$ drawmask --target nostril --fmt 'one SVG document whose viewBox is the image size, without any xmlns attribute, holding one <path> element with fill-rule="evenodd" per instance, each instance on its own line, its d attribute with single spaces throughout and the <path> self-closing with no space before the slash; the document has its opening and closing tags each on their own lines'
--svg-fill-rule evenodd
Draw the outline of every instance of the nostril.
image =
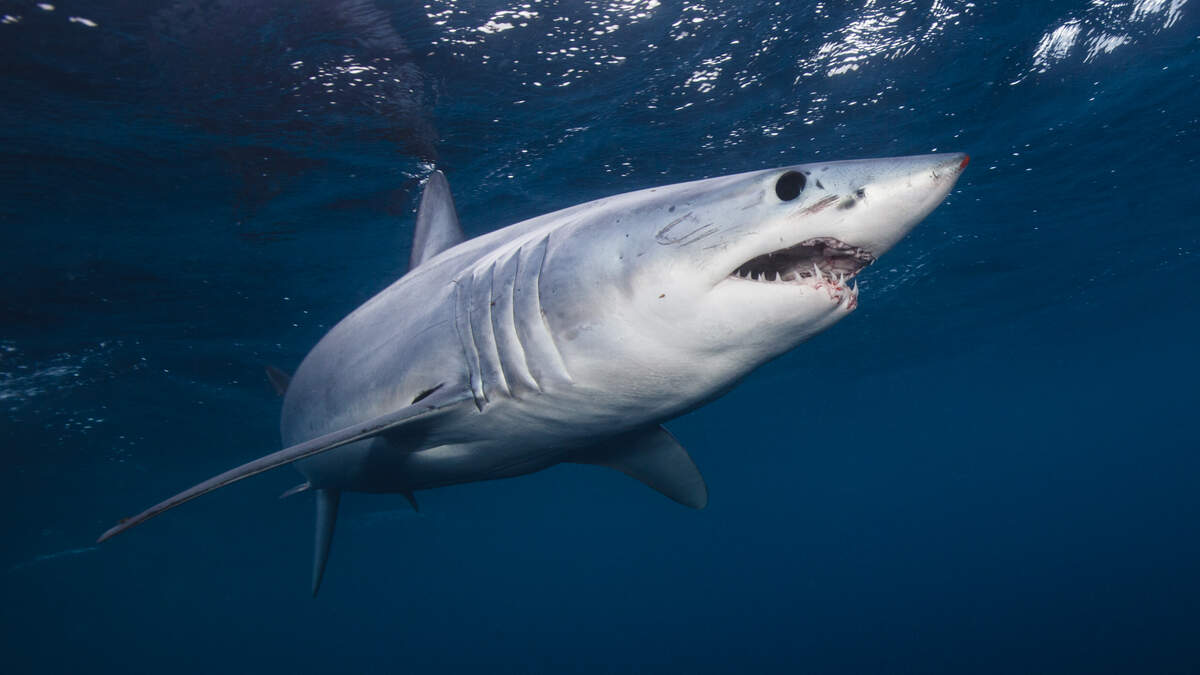
<svg viewBox="0 0 1200 675">
<path fill-rule="evenodd" d="M 855 198 L 860 199 L 865 199 L 865 188 L 860 188 L 854 192 Z"/>
</svg>

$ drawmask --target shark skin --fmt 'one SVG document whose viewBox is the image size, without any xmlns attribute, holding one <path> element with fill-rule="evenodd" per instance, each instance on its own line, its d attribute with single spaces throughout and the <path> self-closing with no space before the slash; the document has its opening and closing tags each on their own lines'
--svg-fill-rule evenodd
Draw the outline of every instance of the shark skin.
<svg viewBox="0 0 1200 675">
<path fill-rule="evenodd" d="M 846 317 L 858 304 L 857 273 L 887 251 L 943 201 L 967 166 L 966 154 L 935 155 L 805 164 L 720 177 L 620 194 L 540 216 L 464 241 L 444 175 L 434 171 L 421 203 L 411 271 L 337 323 L 308 354 L 292 377 L 271 371 L 272 382 L 285 389 L 280 426 L 284 449 L 212 478 L 118 524 L 100 537 L 102 541 L 192 498 L 274 467 L 292 463 L 308 481 L 287 493 L 315 490 L 319 503 L 313 587 L 315 595 L 328 552 L 341 491 L 404 494 L 414 506 L 413 491 L 523 475 L 565 462 L 601 465 L 626 473 L 682 504 L 702 509 L 708 493 L 696 464 L 661 424 L 726 393 L 749 373 Z"/>
</svg>

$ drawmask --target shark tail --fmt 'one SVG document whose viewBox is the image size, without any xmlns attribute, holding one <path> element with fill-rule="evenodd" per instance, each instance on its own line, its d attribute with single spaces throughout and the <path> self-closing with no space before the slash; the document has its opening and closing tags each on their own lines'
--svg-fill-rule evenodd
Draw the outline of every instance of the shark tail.
<svg viewBox="0 0 1200 675">
<path fill-rule="evenodd" d="M 330 553 L 340 500 L 341 491 L 336 489 L 317 489 L 316 494 L 316 513 L 312 581 L 312 596 L 316 597 L 319 590 Z"/>
</svg>

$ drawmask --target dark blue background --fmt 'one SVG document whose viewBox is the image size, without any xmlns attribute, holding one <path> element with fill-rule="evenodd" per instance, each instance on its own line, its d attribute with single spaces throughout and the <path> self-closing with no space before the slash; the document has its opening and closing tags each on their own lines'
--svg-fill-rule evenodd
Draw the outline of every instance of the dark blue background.
<svg viewBox="0 0 1200 675">
<path fill-rule="evenodd" d="M 1200 5 L 1182 0 L 756 2 L 752 3 L 431 2 L 178 2 L 0 3 L 0 308 L 0 406 L 4 410 L 0 630 L 4 672 L 817 672 L 1200 672 L 1200 431 L 1195 427 L 1200 233 L 1196 151 L 1200 150 Z M 709 509 L 692 513 L 618 474 L 569 465 L 528 477 L 422 493 L 418 515 L 400 497 L 348 495 L 322 596 L 308 598 L 312 505 L 274 497 L 297 481 L 290 469 L 267 474 L 207 497 L 97 548 L 92 540 L 117 519 L 235 464 L 277 449 L 278 402 L 262 375 L 263 363 L 292 369 L 331 324 L 404 272 L 420 178 L 435 164 L 447 172 L 469 235 L 613 192 L 806 161 L 939 151 L 970 151 L 974 161 L 944 206 L 862 278 L 860 310 L 832 330 L 757 372 L 727 397 L 669 425 L 698 461 L 712 492 Z"/>
</svg>

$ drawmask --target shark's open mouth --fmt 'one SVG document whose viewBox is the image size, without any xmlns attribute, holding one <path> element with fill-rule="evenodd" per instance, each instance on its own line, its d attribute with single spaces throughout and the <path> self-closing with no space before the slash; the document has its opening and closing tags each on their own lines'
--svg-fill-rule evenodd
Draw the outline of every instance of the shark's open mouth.
<svg viewBox="0 0 1200 675">
<path fill-rule="evenodd" d="M 831 237 L 819 237 L 803 241 L 793 246 L 756 257 L 741 265 L 732 273 L 731 277 L 758 282 L 795 284 L 804 285 L 826 290 L 832 299 L 838 302 L 847 301 L 851 310 L 856 304 L 858 294 L 857 283 L 852 288 L 846 284 L 861 270 L 875 261 L 875 257 L 864 249 L 856 247 Z"/>
<path fill-rule="evenodd" d="M 866 266 L 874 262 L 875 257 L 865 250 L 848 244 L 832 237 L 820 237 L 807 240 L 793 246 L 756 257 L 741 265 L 733 272 L 733 276 L 754 281 L 775 282 L 791 282 L 824 278 L 844 282 L 851 279 Z"/>
</svg>

